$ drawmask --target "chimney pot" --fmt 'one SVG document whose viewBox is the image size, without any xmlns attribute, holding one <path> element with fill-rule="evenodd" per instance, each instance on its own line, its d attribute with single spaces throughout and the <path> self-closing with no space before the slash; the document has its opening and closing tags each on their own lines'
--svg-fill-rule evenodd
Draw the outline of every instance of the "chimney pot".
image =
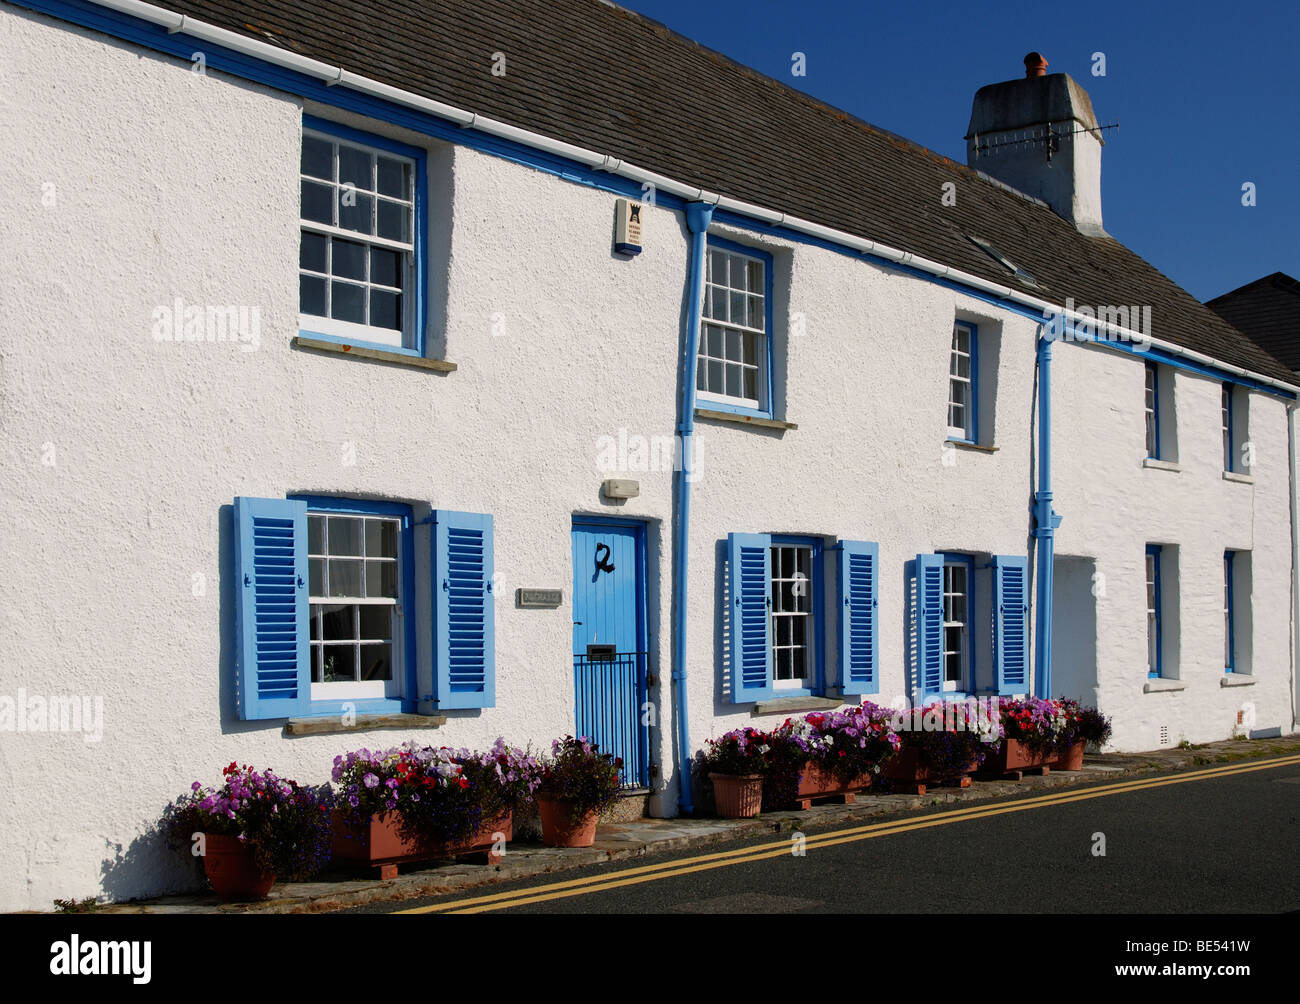
<svg viewBox="0 0 1300 1004">
<path fill-rule="evenodd" d="M 1041 54 L 1035 51 L 1028 54 L 1024 57 L 1024 62 L 1026 69 L 1026 78 L 1041 77 L 1045 76 L 1048 62 Z"/>
</svg>

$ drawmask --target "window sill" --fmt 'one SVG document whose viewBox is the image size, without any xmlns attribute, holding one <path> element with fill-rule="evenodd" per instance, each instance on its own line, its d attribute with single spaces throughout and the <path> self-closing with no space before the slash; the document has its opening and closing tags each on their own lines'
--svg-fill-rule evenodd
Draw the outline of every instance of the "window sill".
<svg viewBox="0 0 1300 1004">
<path fill-rule="evenodd" d="M 1143 468 L 1169 471 L 1177 473 L 1181 471 L 1180 465 L 1175 462 L 1162 460 L 1155 458 L 1148 457 L 1143 460 Z"/>
<path fill-rule="evenodd" d="M 457 364 L 444 360 L 432 359 L 375 347 L 342 343 L 304 335 L 298 335 L 293 338 L 293 345 L 301 349 L 354 357 L 380 362 L 439 372 L 453 372 L 458 368 Z"/>
<path fill-rule="evenodd" d="M 753 426 L 783 430 L 794 430 L 798 428 L 797 424 L 754 415 L 721 411 L 697 407 L 695 411 L 695 417 L 741 425 Z"/>
<path fill-rule="evenodd" d="M 800 697 L 780 698 L 755 703 L 753 711 L 754 715 L 783 713 L 807 710 L 833 710 L 842 706 L 846 702 L 838 699 L 811 696 L 798 696 Z"/>
<path fill-rule="evenodd" d="M 1256 679 L 1249 674 L 1235 673 L 1225 673 L 1220 679 L 1220 687 L 1237 687 L 1255 685 Z"/>
<path fill-rule="evenodd" d="M 990 454 L 998 452 L 1000 448 L 993 446 L 989 446 L 983 445 L 966 440 L 950 438 L 944 441 L 946 445 L 950 445 L 956 448 Z"/>
<path fill-rule="evenodd" d="M 394 728 L 411 729 L 433 729 L 446 724 L 447 716 L 400 713 L 387 714 L 357 714 L 352 725 L 344 725 L 340 716 L 304 717 L 287 719 L 284 732 L 288 735 L 303 735 L 345 733 Z"/>
<path fill-rule="evenodd" d="M 1254 479 L 1252 475 L 1230 471 L 1223 471 L 1222 476 L 1223 480 L 1245 484 L 1254 484 Z"/>
<path fill-rule="evenodd" d="M 1186 690 L 1186 683 L 1181 680 L 1165 678 L 1148 678 L 1143 689 L 1143 693 L 1166 692 L 1171 692 Z"/>
</svg>

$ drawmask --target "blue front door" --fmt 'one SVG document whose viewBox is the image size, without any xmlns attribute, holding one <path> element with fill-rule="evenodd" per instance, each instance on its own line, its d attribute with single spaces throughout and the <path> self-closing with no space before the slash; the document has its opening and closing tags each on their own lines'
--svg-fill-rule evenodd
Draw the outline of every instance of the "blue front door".
<svg viewBox="0 0 1300 1004">
<path fill-rule="evenodd" d="M 645 635 L 645 524 L 575 518 L 572 532 L 573 584 L 573 651 L 577 733 L 595 741 L 601 751 L 623 758 L 623 782 L 626 787 L 648 787 L 648 718 L 643 708 L 647 698 L 647 647 Z"/>
</svg>

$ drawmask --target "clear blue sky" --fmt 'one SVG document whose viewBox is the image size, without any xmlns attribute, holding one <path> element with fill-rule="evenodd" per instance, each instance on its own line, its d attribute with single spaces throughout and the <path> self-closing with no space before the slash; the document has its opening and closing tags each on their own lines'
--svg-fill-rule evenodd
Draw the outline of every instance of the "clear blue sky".
<svg viewBox="0 0 1300 1004">
<path fill-rule="evenodd" d="M 1023 76 L 1023 56 L 1034 49 L 1047 56 L 1050 72 L 1068 72 L 1090 93 L 1099 122 L 1121 124 L 1107 133 L 1103 159 L 1103 213 L 1106 230 L 1203 301 L 1277 270 L 1300 278 L 1300 5 L 1279 0 L 1128 2 L 1078 2 L 908 3 L 734 0 L 619 0 L 625 5 L 735 60 L 963 163 L 972 94 L 984 84 Z M 805 52 L 807 76 L 793 78 L 791 53 Z M 1255 183 L 1257 204 L 1249 209 L 1241 203 L 1243 182 Z M 1092 53 L 1106 55 L 1106 76 L 1093 76 Z"/>
</svg>

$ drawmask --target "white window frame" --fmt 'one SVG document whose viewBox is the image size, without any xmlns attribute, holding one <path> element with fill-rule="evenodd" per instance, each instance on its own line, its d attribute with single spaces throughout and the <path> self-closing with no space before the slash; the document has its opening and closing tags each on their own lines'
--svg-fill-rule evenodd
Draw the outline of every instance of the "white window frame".
<svg viewBox="0 0 1300 1004">
<path fill-rule="evenodd" d="M 1234 453 L 1232 411 L 1232 397 L 1233 389 L 1231 384 L 1224 382 L 1221 386 L 1221 423 L 1223 443 L 1223 470 L 1229 472 L 1234 471 Z"/>
<path fill-rule="evenodd" d="M 1147 459 L 1161 459 L 1160 433 L 1159 370 L 1157 365 L 1147 361 L 1144 367 L 1144 415 Z"/>
<path fill-rule="evenodd" d="M 347 190 L 339 181 L 339 149 L 344 146 L 362 151 L 374 158 L 381 157 L 407 166 L 408 185 L 405 199 L 400 199 L 378 193 L 378 160 L 374 161 L 370 191 L 355 190 L 356 198 L 369 197 L 371 202 L 371 234 L 306 219 L 300 210 L 300 230 L 325 237 L 328 241 L 326 272 L 304 269 L 300 259 L 298 275 L 324 279 L 326 287 L 326 311 L 329 312 L 335 280 L 366 288 L 366 309 L 368 314 L 370 289 L 398 293 L 403 299 L 399 330 L 299 312 L 299 330 L 323 334 L 350 342 L 360 342 L 396 348 L 411 348 L 415 345 L 418 217 L 416 210 L 416 187 L 419 175 L 418 164 L 414 158 L 327 132 L 304 127 L 303 136 L 332 144 L 332 180 L 327 180 L 304 174 L 300 165 L 300 181 L 331 187 L 333 193 L 334 219 L 338 219 L 340 202 Z M 366 279 L 360 280 L 333 276 L 333 239 L 340 239 L 366 246 Z M 401 253 L 401 287 L 392 287 L 370 281 L 371 247 Z M 405 207 L 408 241 L 396 241 L 376 235 L 380 200 Z"/>
<path fill-rule="evenodd" d="M 771 589 L 773 600 L 770 613 L 771 625 L 772 681 L 774 690 L 792 690 L 811 689 L 816 686 L 815 652 L 816 638 L 816 607 L 819 597 L 814 580 L 816 567 L 814 546 L 806 544 L 774 542 L 770 546 L 772 553 Z M 780 645 L 778 628 L 779 618 L 791 620 L 796 617 L 805 617 L 804 644 Z M 778 677 L 779 651 L 803 651 L 803 676 L 784 679 Z M 800 574 L 798 557 L 794 561 L 795 571 L 792 577 L 779 577 L 778 551 L 806 552 L 807 576 Z M 801 589 L 804 599 L 803 610 L 782 610 L 781 584 L 793 583 L 797 607 Z"/>
<path fill-rule="evenodd" d="M 698 401 L 722 403 L 751 410 L 767 411 L 770 393 L 768 382 L 771 331 L 769 320 L 772 312 L 768 297 L 771 261 L 762 255 L 745 253 L 715 239 L 707 243 L 704 297 L 701 307 L 699 345 L 696 363 L 696 396 Z M 744 393 L 743 376 L 740 396 L 708 389 L 709 380 L 708 369 L 711 364 L 721 365 L 725 389 L 727 367 L 735 366 L 754 372 L 755 394 L 752 398 Z M 732 322 L 730 308 L 733 293 L 744 297 L 747 315 L 753 311 L 753 300 L 757 299 L 761 327 Z M 746 283 L 743 289 L 730 284 L 733 261 L 744 262 Z M 728 279 L 727 284 L 716 283 L 714 268 L 715 256 L 722 256 L 727 263 Z M 727 351 L 728 333 L 734 333 L 739 340 L 740 360 L 730 359 Z M 721 356 L 710 352 L 710 328 L 720 329 L 722 345 Z M 749 267 L 750 263 L 759 265 L 761 272 L 757 291 L 749 288 Z M 728 308 L 726 320 L 716 319 L 718 297 L 725 297 Z M 744 362 L 746 338 L 752 339 L 755 347 L 753 364 Z"/>
<path fill-rule="evenodd" d="M 1151 679 L 1161 678 L 1163 674 L 1163 625 L 1161 620 L 1162 588 L 1160 565 L 1164 550 L 1156 545 L 1148 545 L 1145 555 L 1145 567 L 1148 658 L 1147 676 Z"/>
<path fill-rule="evenodd" d="M 942 691 L 947 692 L 965 692 L 969 690 L 968 682 L 971 678 L 971 636 L 972 564 L 959 559 L 945 559 L 943 567 L 943 620 Z M 949 655 L 959 655 L 960 675 L 956 680 L 948 680 Z M 964 620 L 955 619 L 952 599 L 959 596 L 962 600 L 965 611 Z M 958 636 L 960 648 L 956 650 L 948 648 L 949 628 L 959 628 Z M 959 569 L 964 580 L 964 589 L 958 590 L 955 586 L 953 573 Z"/>
<path fill-rule="evenodd" d="M 947 435 L 951 439 L 967 442 L 974 442 L 974 418 L 976 385 L 974 368 L 976 364 L 975 348 L 976 330 L 973 325 L 955 320 L 951 342 L 948 399 Z M 965 422 L 959 426 L 954 421 L 955 408 L 962 408 Z M 959 372 L 964 359 L 966 373 L 963 377 Z M 962 335 L 965 339 L 965 348 L 961 346 Z M 958 398 L 964 397 L 964 402 Z"/>
<path fill-rule="evenodd" d="M 323 581 L 325 594 L 309 594 L 309 614 L 312 626 L 309 630 L 309 655 L 312 675 L 311 700 L 361 700 L 403 697 L 405 666 L 403 608 L 404 592 L 409 586 L 404 580 L 402 566 L 403 532 L 400 518 L 378 514 L 354 514 L 308 509 L 308 519 L 324 518 L 326 522 L 322 534 L 323 552 L 308 550 L 309 569 L 313 560 L 323 559 L 326 577 L 330 560 L 361 560 L 362 592 L 367 590 L 369 561 L 393 562 L 395 568 L 396 597 L 340 596 L 329 595 L 328 580 Z M 354 642 L 354 657 L 358 673 L 361 665 L 361 646 L 367 642 L 381 642 L 385 639 L 360 639 L 360 606 L 386 606 L 392 608 L 390 651 L 390 678 L 386 680 L 323 681 L 323 662 L 320 681 L 315 680 L 318 652 L 322 656 L 327 643 L 323 635 L 323 607 L 348 606 L 353 608 L 354 627 L 358 635 Z M 329 555 L 328 522 L 333 520 L 351 520 L 363 523 L 360 533 L 362 555 Z M 368 555 L 364 521 L 394 524 L 394 557 Z"/>
</svg>

